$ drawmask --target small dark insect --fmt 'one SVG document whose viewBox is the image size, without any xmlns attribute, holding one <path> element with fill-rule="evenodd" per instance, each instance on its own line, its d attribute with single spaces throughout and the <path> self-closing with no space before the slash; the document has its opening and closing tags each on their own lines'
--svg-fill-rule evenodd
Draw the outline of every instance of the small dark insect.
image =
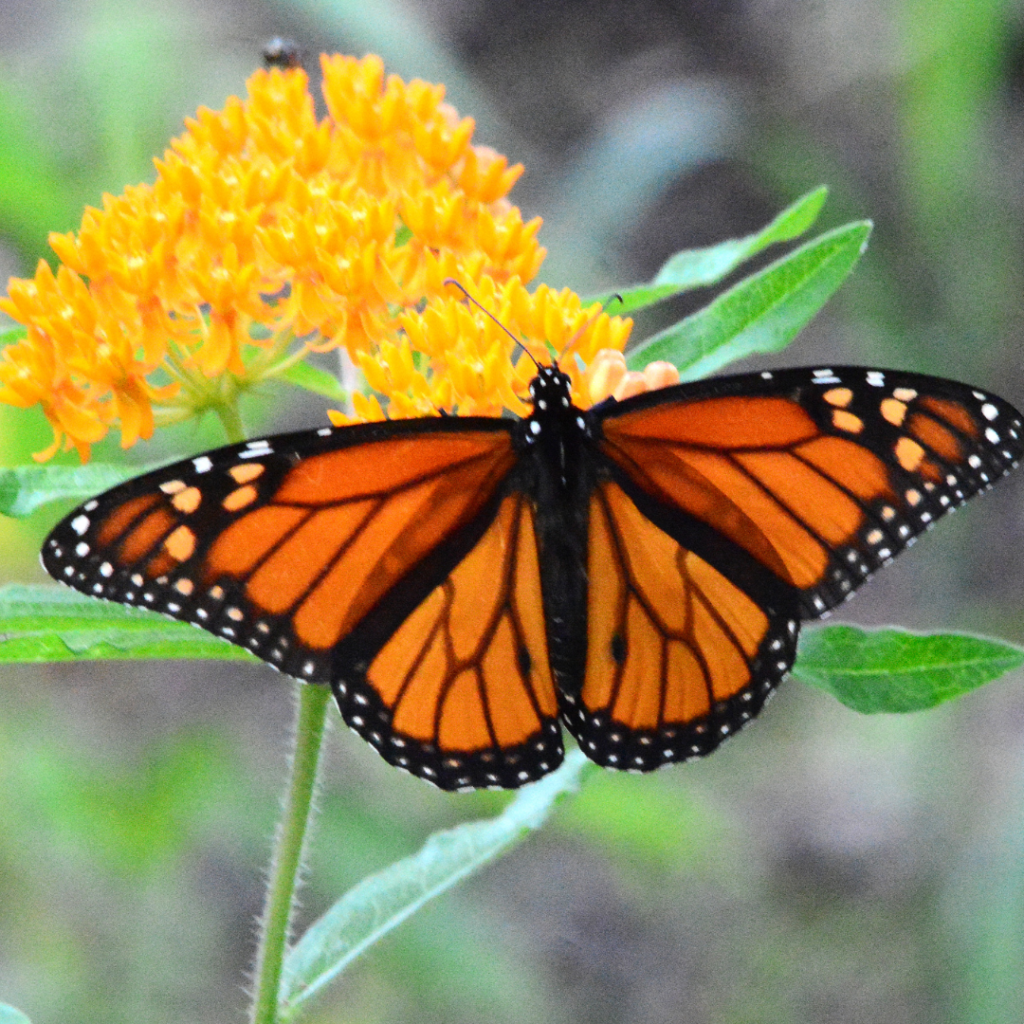
<svg viewBox="0 0 1024 1024">
<path fill-rule="evenodd" d="M 301 66 L 302 58 L 302 50 L 294 40 L 276 36 L 264 43 L 261 53 L 266 67 L 293 68 Z"/>
</svg>

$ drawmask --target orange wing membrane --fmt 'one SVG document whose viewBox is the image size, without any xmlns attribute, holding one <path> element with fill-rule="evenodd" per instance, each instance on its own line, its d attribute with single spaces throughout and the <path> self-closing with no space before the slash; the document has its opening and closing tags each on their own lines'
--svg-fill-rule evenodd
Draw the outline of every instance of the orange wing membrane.
<svg viewBox="0 0 1024 1024">
<path fill-rule="evenodd" d="M 200 626 L 246 648 L 284 672 L 309 681 L 331 681 L 335 647 L 418 566 L 427 566 L 437 579 L 420 578 L 422 591 L 444 578 L 474 530 L 481 532 L 496 507 L 498 489 L 514 461 L 510 437 L 497 420 L 483 420 L 481 429 L 455 429 L 455 420 L 438 419 L 391 424 L 387 433 L 377 425 L 295 434 L 234 446 L 188 460 L 127 483 L 74 512 L 53 533 L 43 549 L 43 564 L 55 578 L 96 596 L 153 609 Z"/>
</svg>

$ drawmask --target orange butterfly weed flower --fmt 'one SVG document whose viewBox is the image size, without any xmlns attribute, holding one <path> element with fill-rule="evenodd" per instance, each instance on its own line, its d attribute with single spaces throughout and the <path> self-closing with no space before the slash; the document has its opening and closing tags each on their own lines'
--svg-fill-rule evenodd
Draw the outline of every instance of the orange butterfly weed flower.
<svg viewBox="0 0 1024 1024">
<path fill-rule="evenodd" d="M 680 382 L 679 370 L 672 364 L 665 361 L 653 361 L 645 366 L 644 371 L 628 371 L 624 354 L 619 349 L 603 348 L 597 352 L 588 365 L 583 381 L 584 404 L 596 404 L 610 397 L 620 401 L 644 392 L 670 386 Z"/>
<path fill-rule="evenodd" d="M 151 435 L 155 427 L 213 409 L 226 419 L 240 392 L 284 373 L 311 350 L 346 349 L 381 399 L 354 397 L 359 419 L 452 411 L 496 414 L 504 407 L 519 411 L 532 364 L 501 329 L 444 283 L 457 278 L 541 359 L 562 354 L 574 379 L 599 348 L 622 349 L 632 323 L 582 306 L 577 295 L 544 288 L 526 291 L 546 254 L 538 242 L 539 217 L 527 222 L 505 197 L 523 170 L 493 150 L 472 144 L 473 123 L 444 102 L 444 86 L 386 76 L 380 58 L 322 57 L 325 118 L 317 118 L 306 74 L 301 68 L 259 70 L 248 80 L 246 98 L 231 97 L 220 112 L 202 108 L 156 164 L 156 180 L 104 198 L 102 209 L 87 209 L 79 231 L 49 238 L 61 264 L 55 273 L 42 260 L 32 280 L 12 279 L 0 308 L 28 330 L 0 356 L 0 401 L 23 407 L 40 404 L 55 434 L 41 460 L 73 446 L 85 461 L 92 445 L 117 425 L 123 448 Z"/>
</svg>

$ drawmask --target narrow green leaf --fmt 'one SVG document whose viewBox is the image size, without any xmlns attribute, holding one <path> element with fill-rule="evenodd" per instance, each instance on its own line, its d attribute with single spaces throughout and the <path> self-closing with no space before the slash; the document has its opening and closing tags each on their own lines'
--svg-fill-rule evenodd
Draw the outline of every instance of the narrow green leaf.
<svg viewBox="0 0 1024 1024">
<path fill-rule="evenodd" d="M 83 500 L 100 493 L 133 476 L 155 469 L 157 465 L 139 467 L 105 464 L 90 464 L 83 466 L 44 466 L 34 465 L 0 469 L 0 513 L 17 518 L 26 516 L 47 503 L 65 500 Z"/>
<path fill-rule="evenodd" d="M 301 361 L 292 365 L 278 375 L 277 379 L 283 380 L 295 386 L 338 402 L 347 402 L 348 392 L 341 385 L 336 377 L 327 371 Z"/>
<path fill-rule="evenodd" d="M 758 232 L 740 239 L 729 240 L 706 249 L 680 252 L 668 260 L 655 277 L 654 284 L 671 284 L 683 289 L 691 289 L 715 284 L 745 262 L 771 245 L 791 240 L 805 233 L 815 222 L 827 197 L 827 188 L 822 186 L 802 197 L 785 209 L 764 228 Z"/>
<path fill-rule="evenodd" d="M 627 360 L 631 368 L 641 368 L 653 360 L 668 360 L 679 367 L 683 381 L 703 378 L 731 362 L 753 354 L 778 351 L 785 348 L 843 282 L 863 254 L 871 228 L 870 222 L 858 222 L 827 232 L 736 285 L 700 311 L 657 334 L 631 352 Z"/>
<path fill-rule="evenodd" d="M 0 1024 L 31 1024 L 31 1022 L 25 1014 L 8 1004 L 0 1003 Z"/>
<path fill-rule="evenodd" d="M 962 695 L 1023 665 L 1024 650 L 1002 641 L 960 634 L 919 635 L 895 629 L 868 631 L 848 626 L 836 626 L 809 631 L 801 639 L 798 658 L 792 674 L 832 694 L 847 706 L 861 713 L 906 712 L 930 708 Z"/>
<path fill-rule="evenodd" d="M 0 663 L 28 663 L 120 659 L 234 659 L 255 661 L 254 657 L 244 650 L 184 623 L 171 620 L 155 613 L 95 599 L 61 586 L 11 584 L 0 588 Z"/>
<path fill-rule="evenodd" d="M 540 781 L 523 788 L 497 818 L 469 823 L 432 835 L 418 852 L 361 881 L 310 927 L 292 949 L 285 962 L 279 1007 L 281 1024 L 294 1019 L 305 1003 L 358 957 L 427 902 L 503 854 L 544 823 L 558 797 L 576 788 L 580 774 L 588 762 L 579 749 L 569 752 L 562 767 Z"/>
<path fill-rule="evenodd" d="M 621 306 L 617 300 L 610 312 L 623 316 L 688 290 L 714 285 L 734 271 L 737 267 L 773 244 L 790 241 L 805 233 L 815 222 L 827 197 L 827 189 L 823 186 L 803 196 L 784 210 L 760 231 L 738 239 L 728 240 L 710 247 L 681 251 L 669 258 L 651 282 L 588 299 L 586 303 L 597 301 L 608 305 L 616 295 L 622 299 Z"/>
</svg>

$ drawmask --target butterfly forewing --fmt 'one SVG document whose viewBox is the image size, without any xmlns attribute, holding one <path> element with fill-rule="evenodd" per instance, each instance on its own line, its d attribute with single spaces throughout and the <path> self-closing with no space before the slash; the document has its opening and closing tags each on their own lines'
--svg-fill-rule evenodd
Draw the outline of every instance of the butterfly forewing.
<svg viewBox="0 0 1024 1024">
<path fill-rule="evenodd" d="M 964 385 L 922 375 L 843 367 L 827 370 L 795 370 L 727 378 L 651 393 L 609 408 L 602 423 L 604 453 L 646 493 L 710 526 L 800 593 L 801 617 L 815 618 L 844 600 L 868 577 L 943 515 L 1003 476 L 1024 453 L 1020 415 L 1004 401 Z"/>
<path fill-rule="evenodd" d="M 335 647 L 374 608 L 396 590 L 413 567 L 429 565 L 434 578 L 419 580 L 423 593 L 442 579 L 461 555 L 458 539 L 496 503 L 496 494 L 514 459 L 508 431 L 498 420 L 483 420 L 480 429 L 455 429 L 455 421 L 439 419 L 391 424 L 386 434 L 375 426 L 287 435 L 212 452 L 142 477 L 87 503 L 59 524 L 43 548 L 43 564 L 54 577 L 89 594 L 153 609 L 193 623 L 244 647 L 287 673 L 312 681 L 330 681 Z"/>
</svg>

